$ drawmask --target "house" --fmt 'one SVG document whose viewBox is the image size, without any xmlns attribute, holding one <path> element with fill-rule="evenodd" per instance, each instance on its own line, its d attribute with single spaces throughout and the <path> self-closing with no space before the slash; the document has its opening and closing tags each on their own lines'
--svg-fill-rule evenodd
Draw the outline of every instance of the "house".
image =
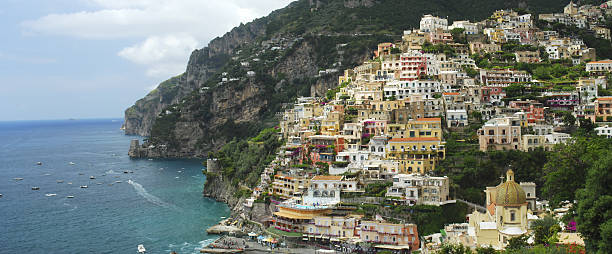
<svg viewBox="0 0 612 254">
<path fill-rule="evenodd" d="M 444 18 L 441 18 L 427 14 L 422 17 L 420 21 L 420 31 L 423 32 L 432 32 L 439 29 L 446 30 L 447 30 L 448 26 L 448 20 Z"/>
<path fill-rule="evenodd" d="M 612 138 L 612 127 L 607 125 L 603 126 L 595 128 L 596 133 L 600 136 L 604 136 L 608 138 Z"/>
<path fill-rule="evenodd" d="M 312 221 L 315 217 L 328 215 L 332 212 L 331 208 L 324 206 L 313 206 L 301 205 L 290 201 L 286 201 L 277 205 L 278 211 L 273 213 L 274 225 L 276 229 L 288 232 L 294 232 L 301 233 L 305 232 L 304 227 Z"/>
<path fill-rule="evenodd" d="M 515 52 L 516 61 L 518 62 L 529 63 L 537 63 L 541 61 L 539 51 L 519 51 Z"/>
<path fill-rule="evenodd" d="M 493 43 L 485 44 L 487 43 L 477 42 L 470 42 L 469 45 L 470 53 L 472 54 L 476 54 L 476 53 L 480 54 L 489 53 L 493 53 L 499 51 L 501 51 L 501 45 L 499 44 Z"/>
<path fill-rule="evenodd" d="M 273 195 L 277 195 L 284 199 L 289 199 L 299 197 L 301 197 L 305 190 L 308 187 L 310 179 L 306 177 L 298 176 L 291 176 L 278 174 L 274 176 L 274 178 L 271 187 L 271 192 Z"/>
<path fill-rule="evenodd" d="M 354 191 L 357 190 L 357 182 L 352 182 L 348 183 L 342 181 L 344 176 L 331 176 L 317 175 L 312 178 L 309 185 L 307 194 L 303 196 L 303 204 L 308 205 L 315 205 L 332 206 L 338 204 L 340 201 L 340 193 L 343 189 L 346 190 L 350 190 Z"/>
<path fill-rule="evenodd" d="M 386 197 L 395 197 L 397 201 L 405 203 L 409 205 L 432 205 L 439 206 L 448 203 L 450 200 L 449 187 L 450 181 L 448 177 L 434 177 L 426 175 L 412 174 L 398 174 L 393 177 L 393 185 L 387 188 Z"/>
<path fill-rule="evenodd" d="M 600 73 L 604 74 L 605 73 L 612 72 L 612 60 L 602 60 L 600 61 L 596 61 L 590 62 L 586 64 L 586 71 L 589 72 Z"/>
<path fill-rule="evenodd" d="M 494 118 L 486 122 L 478 132 L 480 150 L 484 152 L 491 150 L 519 150 L 521 135 L 521 120 L 517 117 L 512 117 Z"/>
<path fill-rule="evenodd" d="M 387 247 L 385 245 L 397 246 L 393 249 L 397 250 L 404 246 L 406 251 L 413 251 L 419 249 L 420 244 L 417 227 L 415 224 L 397 224 L 380 221 L 362 221 L 358 230 L 361 241 L 368 243 L 375 244 L 374 247 L 379 248 Z"/>
<path fill-rule="evenodd" d="M 595 111 L 596 121 L 599 122 L 608 122 L 612 121 L 612 97 L 608 96 L 609 97 L 600 97 L 596 99 L 595 104 Z"/>
<path fill-rule="evenodd" d="M 400 165 L 400 172 L 425 174 L 425 173 L 435 169 L 435 163 L 439 160 L 443 160 L 445 157 L 445 151 L 444 147 L 445 143 L 438 138 L 434 137 L 416 137 L 412 138 L 394 138 L 388 141 L 387 150 L 387 159 L 398 161 Z"/>
<path fill-rule="evenodd" d="M 344 239 L 359 238 L 359 235 L 357 231 L 362 215 L 357 215 L 337 216 L 330 215 L 326 216 L 315 216 L 309 223 L 304 225 L 304 234 L 306 234 L 308 238 L 318 238 L 323 237 L 336 240 L 340 238 Z"/>
<path fill-rule="evenodd" d="M 512 84 L 516 84 L 528 82 L 531 82 L 531 75 L 524 71 L 508 69 L 490 69 L 492 70 L 484 69 L 480 69 L 480 80 L 485 86 L 498 87 L 506 87 Z"/>
<path fill-rule="evenodd" d="M 464 29 L 464 34 L 478 34 L 479 32 L 479 27 L 477 23 L 472 23 L 469 21 L 454 21 L 452 25 L 448 27 L 448 30 L 451 30 L 455 28 L 460 28 Z"/>
</svg>

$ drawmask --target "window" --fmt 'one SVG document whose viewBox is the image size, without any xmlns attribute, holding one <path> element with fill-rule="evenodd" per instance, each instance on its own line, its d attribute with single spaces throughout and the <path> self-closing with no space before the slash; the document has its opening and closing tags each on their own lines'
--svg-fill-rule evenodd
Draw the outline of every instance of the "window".
<svg viewBox="0 0 612 254">
<path fill-rule="evenodd" d="M 510 219 L 511 221 L 515 221 L 515 211 L 510 211 Z"/>
</svg>

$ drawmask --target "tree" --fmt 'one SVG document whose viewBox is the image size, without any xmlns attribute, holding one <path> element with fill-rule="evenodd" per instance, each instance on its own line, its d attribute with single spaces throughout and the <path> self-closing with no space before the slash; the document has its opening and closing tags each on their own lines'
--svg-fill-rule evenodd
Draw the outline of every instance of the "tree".
<svg viewBox="0 0 612 254">
<path fill-rule="evenodd" d="M 479 254 L 496 254 L 497 252 L 493 247 L 489 246 L 487 247 L 479 247 L 476 249 L 476 253 Z"/>
<path fill-rule="evenodd" d="M 534 240 L 535 244 L 553 244 L 557 241 L 556 237 L 557 233 L 561 230 L 560 226 L 558 225 L 558 221 L 551 216 L 547 216 L 543 218 L 536 220 L 532 222 L 531 226 L 530 226 L 534 233 Z"/>
<path fill-rule="evenodd" d="M 472 254 L 472 252 L 470 248 L 461 244 L 445 244 L 435 253 L 440 254 Z"/>
<path fill-rule="evenodd" d="M 586 246 L 589 253 L 605 253 L 612 248 L 612 174 L 609 173 L 612 168 L 612 156 L 607 156 L 601 157 L 589 168 L 587 177 L 585 187 L 577 192 L 578 204 L 576 219 L 578 230 L 585 239 Z"/>
<path fill-rule="evenodd" d="M 508 240 L 508 244 L 506 247 L 506 249 L 510 251 L 522 249 L 528 246 L 527 239 L 528 239 L 528 235 L 526 234 L 520 236 L 511 238 Z"/>
</svg>

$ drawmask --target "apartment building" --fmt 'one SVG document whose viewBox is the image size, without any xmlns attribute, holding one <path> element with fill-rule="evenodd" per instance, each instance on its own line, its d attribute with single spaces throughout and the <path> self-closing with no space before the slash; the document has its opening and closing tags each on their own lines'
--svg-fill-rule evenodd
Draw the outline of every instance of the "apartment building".
<svg viewBox="0 0 612 254">
<path fill-rule="evenodd" d="M 504 117 L 502 118 L 494 118 L 486 122 L 478 132 L 480 149 L 481 151 L 498 150 L 519 150 L 521 142 L 521 120 L 517 117 Z"/>
<path fill-rule="evenodd" d="M 375 244 L 390 245 L 405 246 L 410 251 L 419 250 L 420 244 L 417 227 L 415 224 L 396 224 L 379 221 L 362 221 L 358 231 L 359 232 L 360 240 L 367 243 Z"/>
<path fill-rule="evenodd" d="M 449 190 L 450 181 L 448 177 L 434 177 L 426 175 L 412 174 L 398 174 L 393 177 L 393 185 L 387 189 L 386 197 L 392 197 L 399 198 L 398 201 L 404 202 L 409 205 L 433 205 L 437 206 L 445 204 L 450 201 Z"/>
</svg>

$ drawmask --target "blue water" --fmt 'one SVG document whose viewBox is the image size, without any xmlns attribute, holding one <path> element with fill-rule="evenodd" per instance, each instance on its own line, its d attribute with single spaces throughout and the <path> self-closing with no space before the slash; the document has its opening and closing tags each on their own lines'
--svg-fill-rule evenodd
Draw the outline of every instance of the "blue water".
<svg viewBox="0 0 612 254">
<path fill-rule="evenodd" d="M 131 138 L 120 132 L 121 120 L 102 120 L 0 122 L 0 192 L 3 196 L 0 200 L 0 253 L 137 253 L 137 244 L 143 244 L 149 253 L 167 253 L 174 250 L 180 253 L 198 253 L 199 248 L 216 238 L 206 234 L 205 229 L 229 214 L 228 206 L 202 196 L 201 192 L 205 177 L 201 172 L 202 168 L 201 162 L 196 160 L 132 160 L 126 155 Z M 55 193 L 57 196 L 47 197 L 46 193 Z M 34 186 L 41 187 L 38 191 L 30 190 Z M 25 178 L 19 182 L 13 178 Z M 125 175 L 125 170 L 134 172 Z M 86 190 L 79 187 L 87 184 Z M 44 165 L 36 165 L 40 161 Z M 97 179 L 91 180 L 90 175 Z"/>
</svg>

